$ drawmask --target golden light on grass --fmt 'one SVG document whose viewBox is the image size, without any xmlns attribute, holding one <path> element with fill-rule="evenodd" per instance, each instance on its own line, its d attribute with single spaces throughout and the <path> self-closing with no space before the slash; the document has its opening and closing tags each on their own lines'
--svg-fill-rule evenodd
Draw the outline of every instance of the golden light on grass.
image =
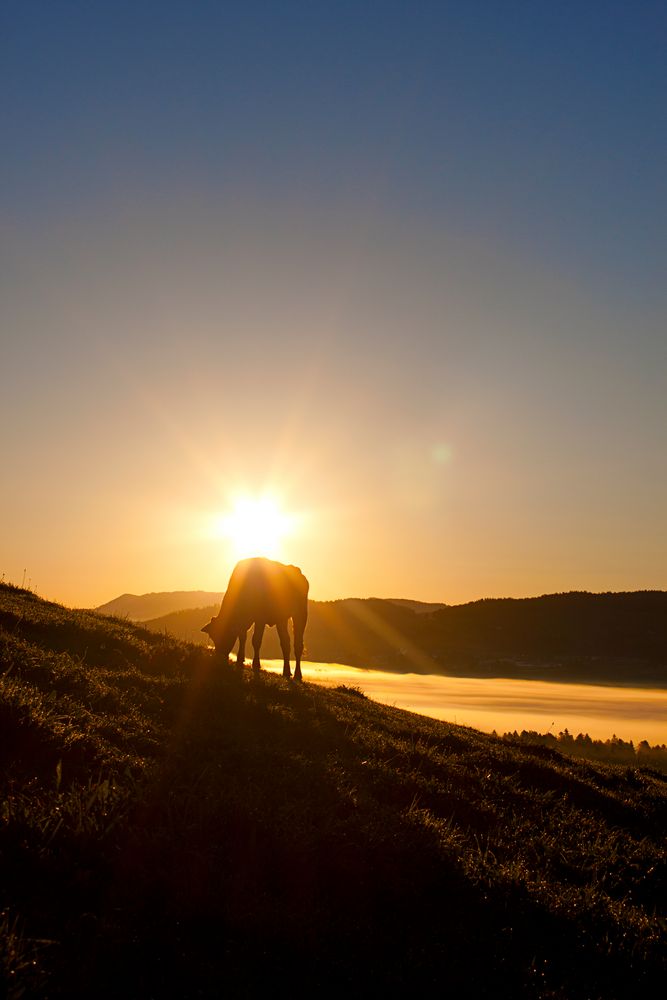
<svg viewBox="0 0 667 1000">
<path fill-rule="evenodd" d="M 263 556 L 271 558 L 281 558 L 283 554 L 283 542 L 294 533 L 296 525 L 296 517 L 283 511 L 277 498 L 270 493 L 256 497 L 242 494 L 233 499 L 230 511 L 216 517 L 216 534 L 229 541 L 235 560 L 255 556 Z"/>
</svg>

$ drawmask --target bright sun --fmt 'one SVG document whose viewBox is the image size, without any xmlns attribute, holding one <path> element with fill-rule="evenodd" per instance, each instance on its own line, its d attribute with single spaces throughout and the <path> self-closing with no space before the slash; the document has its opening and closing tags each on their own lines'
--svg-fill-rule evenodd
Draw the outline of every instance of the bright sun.
<svg viewBox="0 0 667 1000">
<path fill-rule="evenodd" d="M 282 541 L 293 532 L 294 518 L 284 513 L 275 499 L 269 495 L 256 498 L 243 496 L 236 498 L 229 513 L 221 515 L 218 522 L 219 534 L 230 541 L 236 560 L 253 556 L 280 557 Z"/>
</svg>

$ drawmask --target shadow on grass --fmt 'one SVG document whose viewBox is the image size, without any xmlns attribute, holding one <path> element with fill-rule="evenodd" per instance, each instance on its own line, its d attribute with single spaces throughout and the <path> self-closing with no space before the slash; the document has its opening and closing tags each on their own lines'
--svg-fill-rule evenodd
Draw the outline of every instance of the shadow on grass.
<svg viewBox="0 0 667 1000">
<path fill-rule="evenodd" d="M 460 826 L 451 822 L 450 809 L 482 836 L 488 834 L 490 816 L 467 801 L 463 779 L 456 794 L 431 803 L 435 809 L 410 808 L 411 782 L 387 771 L 386 748 L 374 746 L 375 730 L 354 711 L 359 700 L 284 681 L 243 671 L 209 669 L 192 678 L 166 757 L 154 769 L 118 842 L 107 875 L 101 916 L 75 920 L 74 939 L 87 945 L 62 956 L 70 971 L 69 991 L 83 995 L 94 981 L 97 995 L 116 996 L 122 987 L 135 996 L 249 996 L 284 979 L 293 994 L 381 991 L 395 996 L 438 989 L 469 997 L 532 995 L 558 996 L 567 969 L 570 998 L 636 978 L 639 971 L 607 954 L 586 952 L 590 941 L 579 925 L 536 902 L 521 884 L 475 872 L 461 850 Z M 572 990 L 572 967 L 578 968 L 577 987 Z"/>
</svg>

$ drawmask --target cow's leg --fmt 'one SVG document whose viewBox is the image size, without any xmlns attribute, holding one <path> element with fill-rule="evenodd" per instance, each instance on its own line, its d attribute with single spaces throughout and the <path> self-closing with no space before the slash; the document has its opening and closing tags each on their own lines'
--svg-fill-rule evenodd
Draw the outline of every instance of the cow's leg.
<svg viewBox="0 0 667 1000">
<path fill-rule="evenodd" d="M 290 639 L 286 619 L 285 621 L 276 623 L 284 662 L 283 671 L 283 677 L 287 678 L 291 678 L 290 663 Z"/>
<path fill-rule="evenodd" d="M 242 630 L 239 634 L 239 642 L 236 662 L 238 666 L 243 666 L 245 657 L 245 650 L 247 635 L 247 630 Z"/>
<path fill-rule="evenodd" d="M 253 661 L 253 670 L 258 671 L 261 669 L 260 658 L 260 651 L 265 625 L 266 624 L 257 622 L 254 627 L 252 642 L 254 652 Z"/>
<path fill-rule="evenodd" d="M 306 624 L 306 616 L 297 615 L 293 620 L 294 641 L 295 663 L 295 671 L 294 676 L 295 680 L 302 681 L 301 664 L 301 658 L 304 646 L 303 638 Z"/>
</svg>

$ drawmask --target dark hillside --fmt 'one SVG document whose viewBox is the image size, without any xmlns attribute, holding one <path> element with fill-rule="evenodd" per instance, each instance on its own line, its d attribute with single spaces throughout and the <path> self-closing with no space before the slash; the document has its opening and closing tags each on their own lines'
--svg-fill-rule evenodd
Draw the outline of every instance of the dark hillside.
<svg viewBox="0 0 667 1000">
<path fill-rule="evenodd" d="M 350 689 L 330 690 L 221 666 L 205 650 L 90 612 L 70 612 L 12 587 L 0 588 L 0 700 L 2 775 L 0 794 L 0 971 L 6 995 L 17 997 L 251 997 L 285 982 L 293 996 L 450 994 L 457 997 L 610 998 L 660 995 L 667 969 L 667 850 L 667 780 L 657 772 L 573 761 L 552 748 L 505 740 L 374 704 Z"/>
<path fill-rule="evenodd" d="M 310 601 L 305 656 L 313 661 L 334 662 L 402 672 L 442 673 L 472 676 L 492 676 L 663 687 L 667 686 L 667 592 L 648 591 L 612 594 L 567 593 L 524 599 L 488 599 L 468 604 L 418 612 L 408 603 L 377 599 L 350 599 L 326 602 Z M 209 641 L 199 630 L 218 609 L 213 607 L 184 611 L 145 623 L 150 628 L 203 644 Z M 280 656 L 275 630 L 268 631 L 265 642 L 265 656 Z"/>
<path fill-rule="evenodd" d="M 629 658 L 667 663 L 667 593 L 660 591 L 641 591 L 628 593 L 593 594 L 576 592 L 521 599 L 488 599 L 435 612 L 432 617 L 435 628 L 449 648 L 489 655 L 518 654 L 541 656 L 573 655 Z"/>
</svg>

